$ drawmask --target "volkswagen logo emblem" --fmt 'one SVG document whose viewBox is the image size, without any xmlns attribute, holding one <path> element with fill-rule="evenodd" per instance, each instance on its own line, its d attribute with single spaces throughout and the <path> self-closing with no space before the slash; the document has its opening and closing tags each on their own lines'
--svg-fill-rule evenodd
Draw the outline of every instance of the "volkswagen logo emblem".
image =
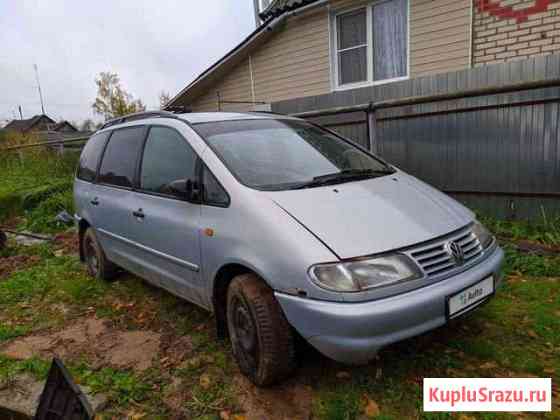
<svg viewBox="0 0 560 420">
<path fill-rule="evenodd" d="M 452 241 L 445 244 L 445 249 L 451 258 L 455 263 L 458 267 L 464 263 L 464 255 L 462 247 L 456 242 Z"/>
</svg>

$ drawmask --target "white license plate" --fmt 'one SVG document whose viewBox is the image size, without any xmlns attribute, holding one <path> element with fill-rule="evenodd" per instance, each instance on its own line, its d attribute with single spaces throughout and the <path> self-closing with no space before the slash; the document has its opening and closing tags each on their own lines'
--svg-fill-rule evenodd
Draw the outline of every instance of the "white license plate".
<svg viewBox="0 0 560 420">
<path fill-rule="evenodd" d="M 492 275 L 452 296 L 448 300 L 448 316 L 451 317 L 456 316 L 464 312 L 489 296 L 493 294 L 494 290 L 494 281 Z"/>
</svg>

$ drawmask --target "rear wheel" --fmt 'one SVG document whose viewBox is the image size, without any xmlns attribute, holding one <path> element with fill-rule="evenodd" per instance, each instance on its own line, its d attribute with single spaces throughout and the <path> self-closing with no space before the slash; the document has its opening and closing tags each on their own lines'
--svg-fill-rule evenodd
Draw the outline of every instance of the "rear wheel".
<svg viewBox="0 0 560 420">
<path fill-rule="evenodd" d="M 243 274 L 234 278 L 228 290 L 227 313 L 228 328 L 233 350 L 234 356 L 241 370 L 251 381 L 260 386 L 268 385 L 279 381 L 290 375 L 295 367 L 295 349 L 293 332 L 271 290 L 256 274 Z"/>
<path fill-rule="evenodd" d="M 104 280 L 111 280 L 116 276 L 118 268 L 116 265 L 108 260 L 96 237 L 95 233 L 92 228 L 88 228 L 82 237 L 83 245 L 84 257 L 89 275 L 97 279 Z"/>
</svg>

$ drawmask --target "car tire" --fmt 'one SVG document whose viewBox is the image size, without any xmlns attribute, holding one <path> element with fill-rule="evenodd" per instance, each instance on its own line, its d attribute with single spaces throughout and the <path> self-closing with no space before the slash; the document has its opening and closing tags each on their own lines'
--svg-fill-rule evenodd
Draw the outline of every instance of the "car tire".
<svg viewBox="0 0 560 420">
<path fill-rule="evenodd" d="M 294 371 L 296 363 L 294 334 L 270 288 L 256 274 L 244 274 L 235 277 L 229 286 L 227 300 L 227 317 L 228 329 L 234 356 L 242 372 L 257 386 L 264 386 L 272 384 L 286 378 Z"/>
<path fill-rule="evenodd" d="M 118 268 L 115 264 L 108 260 L 99 242 L 93 229 L 89 227 L 85 232 L 82 238 L 82 243 L 84 255 L 84 259 L 87 269 L 89 275 L 100 280 L 110 281 L 115 277 L 118 271 Z"/>
</svg>

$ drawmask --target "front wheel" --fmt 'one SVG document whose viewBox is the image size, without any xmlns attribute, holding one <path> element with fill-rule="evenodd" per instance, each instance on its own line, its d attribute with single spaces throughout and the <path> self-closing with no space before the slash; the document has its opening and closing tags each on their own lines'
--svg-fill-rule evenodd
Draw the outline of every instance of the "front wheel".
<svg viewBox="0 0 560 420">
<path fill-rule="evenodd" d="M 271 290 L 256 274 L 244 274 L 235 277 L 228 290 L 227 309 L 228 328 L 234 356 L 242 372 L 254 383 L 259 386 L 269 385 L 285 378 L 291 374 L 295 368 L 295 349 L 293 332 Z"/>
</svg>

